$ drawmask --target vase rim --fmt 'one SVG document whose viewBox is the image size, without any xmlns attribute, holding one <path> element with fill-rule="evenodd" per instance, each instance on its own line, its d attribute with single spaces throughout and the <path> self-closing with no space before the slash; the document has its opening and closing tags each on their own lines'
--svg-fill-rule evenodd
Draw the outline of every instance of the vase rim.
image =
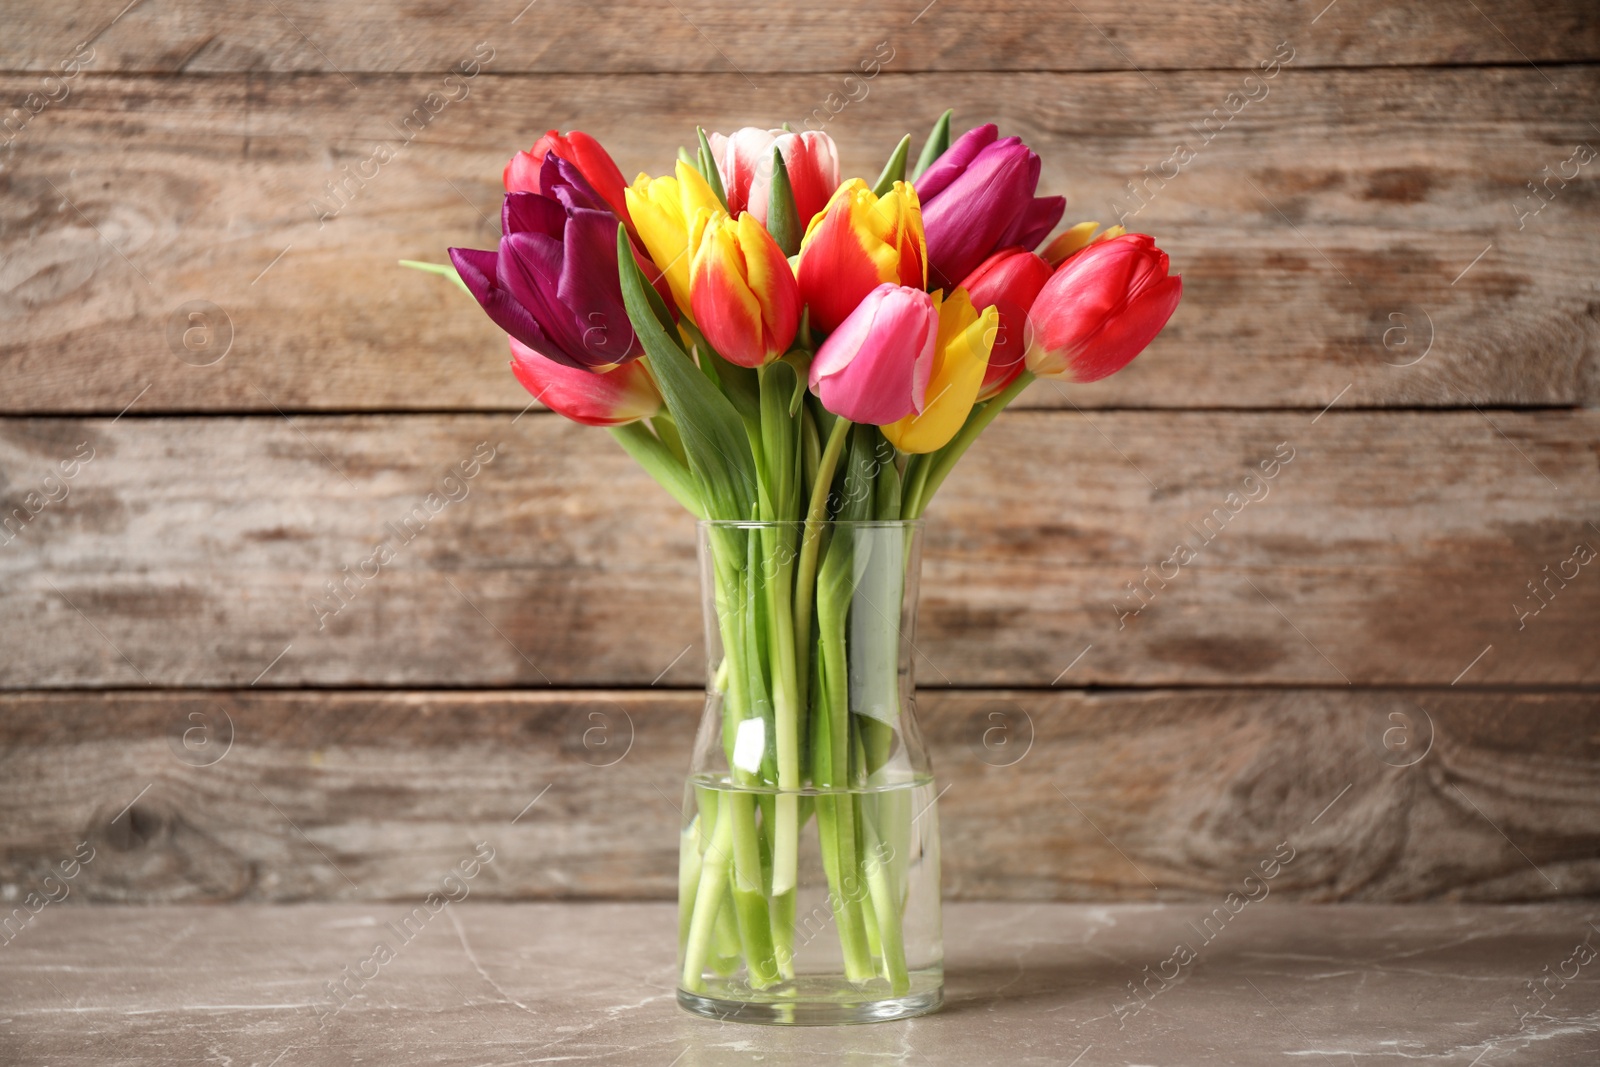
<svg viewBox="0 0 1600 1067">
<path fill-rule="evenodd" d="M 699 519 L 696 526 L 705 528 L 728 529 L 761 529 L 799 527 L 806 525 L 806 520 L 753 520 L 731 519 Z M 923 527 L 925 519 L 920 517 L 915 519 L 881 520 L 819 520 L 819 525 L 834 527 L 873 528 L 894 528 L 913 529 Z"/>
</svg>

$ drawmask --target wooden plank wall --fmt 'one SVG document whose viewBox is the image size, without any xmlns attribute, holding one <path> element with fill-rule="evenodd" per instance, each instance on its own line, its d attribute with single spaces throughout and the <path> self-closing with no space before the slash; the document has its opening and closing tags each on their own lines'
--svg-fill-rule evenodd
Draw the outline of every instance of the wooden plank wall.
<svg viewBox="0 0 1600 1067">
<path fill-rule="evenodd" d="M 694 126 L 825 122 L 850 172 L 873 173 L 902 131 L 920 132 L 943 106 L 1027 138 L 1070 214 L 1155 233 L 1185 277 L 1186 299 L 1166 332 L 1126 374 L 1090 388 L 1035 387 L 974 451 L 931 511 L 918 642 L 923 714 L 941 780 L 947 891 L 968 898 L 1211 899 L 1286 838 L 1307 858 L 1280 891 L 1311 900 L 1532 899 L 1600 893 L 1600 447 L 1600 19 L 1589 0 L 1066 3 L 954 0 L 754 7 L 718 0 L 658 4 L 95 1 L 66 7 L 1 0 L 0 105 L 0 434 L 0 753 L 0 896 L 15 900 L 84 839 L 99 847 L 73 898 L 110 901 L 379 899 L 416 896 L 475 834 L 504 842 L 489 893 L 502 898 L 671 896 L 675 821 L 701 670 L 691 523 L 604 437 L 527 405 L 495 330 L 446 286 L 393 264 L 495 239 L 500 164 L 549 126 L 601 136 L 627 172 L 661 171 Z M 324 594 L 463 459 L 490 459 L 347 605 Z M 456 97 L 408 133 L 406 117 L 444 91 Z M 1244 477 L 1275 457 L 1279 473 L 1251 490 Z M 1182 542 L 1198 557 L 1162 567 Z"/>
</svg>

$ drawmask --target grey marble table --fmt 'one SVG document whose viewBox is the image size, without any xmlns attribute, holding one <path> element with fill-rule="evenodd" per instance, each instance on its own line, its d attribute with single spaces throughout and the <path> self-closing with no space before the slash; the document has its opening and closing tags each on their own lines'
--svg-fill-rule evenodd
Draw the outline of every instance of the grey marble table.
<svg viewBox="0 0 1600 1067">
<path fill-rule="evenodd" d="M 778 1029 L 698 1019 L 677 1009 L 673 996 L 674 908 L 666 904 L 448 905 L 383 962 L 373 960 L 375 942 L 409 911 L 405 904 L 132 908 L 48 905 L 0 945 L 0 1065 L 216 1064 L 233 1067 L 337 1065 L 597 1063 L 673 1067 L 740 1063 L 1094 1065 L 1329 1064 L 1600 1064 L 1600 903 L 1529 906 L 1249 906 L 1220 926 L 1202 927 L 1203 906 L 954 904 L 946 907 L 948 1002 L 941 1014 L 905 1022 L 836 1029 Z M 348 999 L 328 991 L 348 973 Z"/>
</svg>

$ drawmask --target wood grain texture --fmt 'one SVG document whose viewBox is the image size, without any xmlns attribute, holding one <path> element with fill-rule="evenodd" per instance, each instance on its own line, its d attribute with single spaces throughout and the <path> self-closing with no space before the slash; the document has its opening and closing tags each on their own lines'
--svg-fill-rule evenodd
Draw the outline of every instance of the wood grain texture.
<svg viewBox="0 0 1600 1067">
<path fill-rule="evenodd" d="M 599 691 L 575 693 L 364 693 L 142 692 L 6 695 L 0 703 L 0 884 L 30 886 L 85 839 L 96 852 L 75 883 L 75 899 L 113 902 L 395 900 L 419 897 L 478 840 L 492 840 L 499 856 L 474 886 L 474 899 L 671 897 L 676 891 L 676 834 L 687 753 L 702 704 L 698 692 Z M 940 781 L 945 893 L 959 899 L 1220 899 L 1286 840 L 1295 857 L 1273 883 L 1273 896 L 1309 901 L 1535 900 L 1600 892 L 1600 700 L 1592 693 L 1478 694 L 1444 691 L 923 692 L 919 710 Z"/>
<path fill-rule="evenodd" d="M 1593 684 L 1600 676 L 1594 624 L 1600 610 L 1600 561 L 1580 559 L 1600 544 L 1600 413 L 1374 413 L 1010 413 L 992 427 L 951 478 L 930 512 L 917 643 L 923 685 L 1450 684 Z M 94 453 L 0 552 L 0 686 L 11 688 L 131 686 L 437 686 L 694 684 L 702 669 L 692 521 L 605 436 L 550 415 L 8 420 L 0 426 L 5 516 L 26 515 L 62 458 Z M 488 449 L 496 451 L 468 480 L 458 472 Z M 395 554 L 386 565 L 368 564 L 380 543 Z"/>
<path fill-rule="evenodd" d="M 449 244 L 492 246 L 502 162 L 546 126 L 587 128 L 612 147 L 626 173 L 663 168 L 698 120 L 715 129 L 801 117 L 836 88 L 837 76 L 642 75 L 475 78 L 413 137 L 401 123 L 445 84 L 441 76 L 327 76 L 84 77 L 20 132 L 0 179 L 2 412 L 192 411 L 521 409 L 528 400 L 507 371 L 503 337 L 469 301 L 439 279 L 396 268 L 398 258 L 442 259 Z M 1572 163 L 1578 144 L 1600 145 L 1589 119 L 1600 90 L 1600 67 L 1303 71 L 1291 64 L 1257 87 L 1267 93 L 1218 126 L 1245 85 L 1239 72 L 1048 74 L 881 74 L 829 124 L 849 172 L 875 173 L 897 137 L 951 103 L 962 121 L 996 120 L 1043 154 L 1043 188 L 1070 194 L 1069 220 L 1138 209 L 1128 224 L 1156 234 L 1185 278 L 1185 300 L 1165 332 L 1127 373 L 1071 392 L 1037 385 L 1025 401 L 1038 406 L 1320 408 L 1339 395 L 1346 406 L 1574 405 L 1600 399 L 1600 326 L 1597 163 Z M 1549 204 L 1528 216 L 1547 168 L 1577 176 L 1548 186 Z M 29 92 L 33 77 L 6 76 L 0 94 Z"/>
<path fill-rule="evenodd" d="M 92 42 L 95 70 L 163 73 L 441 71 L 456 63 L 459 51 L 482 39 L 493 43 L 501 69 L 517 72 L 693 72 L 849 71 L 883 39 L 894 43 L 896 67 L 908 70 L 1103 70 L 1246 67 L 1285 38 L 1304 40 L 1309 63 L 1338 66 L 1593 60 L 1600 57 L 1600 27 L 1582 0 L 1486 0 L 1467 6 L 1427 0 L 1344 0 L 1336 5 L 1163 0 L 1131 6 L 1107 0 L 1067 4 L 1037 0 L 888 0 L 867 6 L 831 2 L 751 7 L 733 0 L 687 0 L 664 5 L 612 0 L 581 4 L 526 4 L 513 0 L 387 5 L 291 0 L 265 5 L 187 0 L 142 3 L 118 17 L 126 0 L 106 0 L 55 8 L 10 0 L 4 7 L 8 33 L 0 52 L 0 69 L 44 71 L 82 42 Z"/>
</svg>

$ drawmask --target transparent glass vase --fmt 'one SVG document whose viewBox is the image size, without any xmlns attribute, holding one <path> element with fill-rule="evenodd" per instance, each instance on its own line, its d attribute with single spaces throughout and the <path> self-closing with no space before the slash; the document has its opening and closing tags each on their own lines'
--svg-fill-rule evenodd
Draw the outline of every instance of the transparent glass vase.
<svg viewBox="0 0 1600 1067">
<path fill-rule="evenodd" d="M 679 1003 L 689 1011 L 723 1020 L 775 1024 L 835 1024 L 891 1020 L 937 1010 L 943 988 L 938 819 L 930 763 L 915 717 L 912 651 L 920 556 L 920 521 L 898 522 L 702 522 L 699 527 L 708 670 L 707 698 L 686 787 L 680 847 Z"/>
</svg>

